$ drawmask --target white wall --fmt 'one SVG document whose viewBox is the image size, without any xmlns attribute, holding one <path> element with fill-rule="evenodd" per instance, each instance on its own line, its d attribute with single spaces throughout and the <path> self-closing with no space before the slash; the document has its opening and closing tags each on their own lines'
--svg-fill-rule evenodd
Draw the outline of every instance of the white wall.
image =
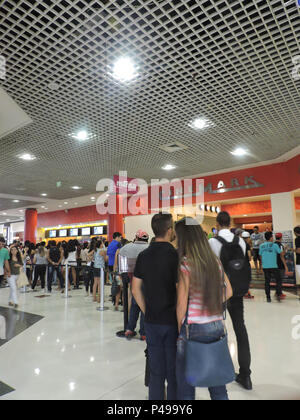
<svg viewBox="0 0 300 420">
<path fill-rule="evenodd" d="M 297 211 L 296 214 L 296 225 L 300 225 L 300 211 Z"/>
<path fill-rule="evenodd" d="M 12 229 L 14 233 L 17 232 L 24 232 L 24 222 L 20 222 L 16 223 L 12 223 L 11 226 Z"/>
</svg>

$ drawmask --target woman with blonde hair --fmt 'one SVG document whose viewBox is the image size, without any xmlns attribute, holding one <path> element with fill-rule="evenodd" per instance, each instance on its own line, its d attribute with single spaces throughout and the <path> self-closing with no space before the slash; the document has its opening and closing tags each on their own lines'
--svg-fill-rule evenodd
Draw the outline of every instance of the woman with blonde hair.
<svg viewBox="0 0 300 420">
<path fill-rule="evenodd" d="M 207 238 L 201 226 L 193 218 L 185 218 L 176 223 L 175 230 L 177 239 L 179 258 L 179 273 L 177 313 L 179 336 L 177 347 L 177 383 L 179 400 L 195 400 L 195 387 L 190 385 L 187 380 L 186 373 L 187 342 L 189 339 L 201 343 L 215 343 L 225 336 L 223 321 L 223 302 L 232 296 L 232 291 L 230 283 L 223 269 L 222 265 L 210 248 Z M 218 386 L 209 388 L 210 395 L 212 400 L 228 400 L 225 383 Z M 226 288 L 223 287 L 226 282 Z"/>
</svg>

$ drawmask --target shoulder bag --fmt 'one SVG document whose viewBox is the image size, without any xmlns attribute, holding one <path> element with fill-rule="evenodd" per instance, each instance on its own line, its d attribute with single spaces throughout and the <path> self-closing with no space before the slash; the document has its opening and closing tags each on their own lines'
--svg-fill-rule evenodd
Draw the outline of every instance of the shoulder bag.
<svg viewBox="0 0 300 420">
<path fill-rule="evenodd" d="M 189 384 L 194 387 L 201 387 L 206 388 L 222 386 L 232 382 L 235 380 L 235 372 L 228 346 L 228 335 L 225 325 L 224 328 L 224 335 L 217 341 L 210 343 L 203 343 L 189 339 L 189 327 L 186 323 L 187 343 L 186 341 L 185 369 L 186 379 Z M 223 317 L 224 321 L 226 318 L 227 303 L 226 302 Z M 188 305 L 187 314 L 188 315 L 189 306 Z M 187 324 L 188 317 L 187 315 L 186 322 Z M 226 291 L 226 286 L 224 282 L 225 289 Z"/>
</svg>

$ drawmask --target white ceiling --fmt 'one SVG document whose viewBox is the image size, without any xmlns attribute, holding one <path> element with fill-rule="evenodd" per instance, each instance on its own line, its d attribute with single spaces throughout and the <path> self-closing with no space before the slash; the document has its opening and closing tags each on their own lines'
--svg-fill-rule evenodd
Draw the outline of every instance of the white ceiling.
<svg viewBox="0 0 300 420">
<path fill-rule="evenodd" d="M 47 192 L 50 200 L 64 200 L 93 194 L 98 180 L 103 177 L 110 177 L 120 170 L 127 170 L 129 176 L 142 178 L 181 177 L 236 167 L 275 159 L 299 145 L 300 135 L 300 82 L 292 78 L 292 57 L 300 54 L 300 10 L 293 4 L 284 8 L 284 0 L 194 0 L 152 1 L 130 0 L 102 1 L 6 0 L 0 5 L 0 26 L 1 54 L 6 58 L 7 68 L 6 80 L 0 82 L 6 91 L 32 119 L 33 123 L 1 139 L 0 170 L 0 193 L 17 194 L 22 190 L 26 196 L 39 197 L 42 192 Z M 130 84 L 117 83 L 109 74 L 115 60 L 122 56 L 130 56 L 138 65 L 140 76 Z M 188 124 L 199 115 L 211 120 L 211 127 L 195 132 Z M 84 127 L 94 136 L 89 140 L 81 143 L 69 136 Z M 162 150 L 159 146 L 178 141 L 187 148 L 171 154 Z M 247 147 L 249 155 L 238 159 L 229 152 L 239 146 Z M 32 153 L 37 159 L 30 162 L 21 161 L 17 156 L 23 153 Z M 161 169 L 167 162 L 178 167 L 170 174 Z M 58 90 L 49 89 L 49 82 L 58 84 Z M 83 189 L 76 192 L 70 188 L 76 184 Z M 62 186 L 57 188 L 56 181 L 62 181 Z"/>
</svg>

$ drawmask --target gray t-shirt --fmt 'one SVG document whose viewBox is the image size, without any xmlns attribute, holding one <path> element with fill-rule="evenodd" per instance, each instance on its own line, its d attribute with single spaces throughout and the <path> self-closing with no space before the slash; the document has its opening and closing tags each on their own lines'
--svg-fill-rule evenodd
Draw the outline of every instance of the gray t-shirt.
<svg viewBox="0 0 300 420">
<path fill-rule="evenodd" d="M 47 265 L 48 263 L 46 256 L 42 257 L 38 252 L 36 255 L 36 265 Z"/>
<path fill-rule="evenodd" d="M 133 273 L 138 255 L 147 248 L 148 248 L 149 244 L 145 242 L 141 241 L 137 241 L 133 243 L 130 243 L 121 248 L 119 254 L 119 271 L 125 273 L 123 272 Z"/>
</svg>

